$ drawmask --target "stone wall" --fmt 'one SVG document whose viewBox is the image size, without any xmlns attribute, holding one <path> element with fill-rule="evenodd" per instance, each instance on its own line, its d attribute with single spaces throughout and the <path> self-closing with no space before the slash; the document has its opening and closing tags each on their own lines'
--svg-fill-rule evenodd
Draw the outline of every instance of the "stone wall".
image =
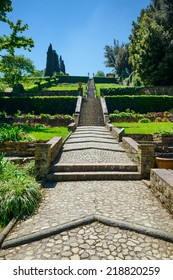
<svg viewBox="0 0 173 280">
<path fill-rule="evenodd" d="M 151 170 L 150 183 L 150 187 L 153 192 L 156 196 L 161 202 L 168 211 L 172 214 L 173 214 L 173 172 L 172 170 L 160 169 L 153 169 Z"/>
<path fill-rule="evenodd" d="M 51 165 L 57 156 L 63 144 L 62 139 L 61 137 L 55 137 L 46 143 L 35 144 L 35 160 L 36 174 L 36 178 L 39 179 L 43 179 L 48 173 Z"/>
<path fill-rule="evenodd" d="M 122 139 L 123 143 L 124 144 L 122 144 L 126 152 L 130 159 L 138 165 L 138 170 L 141 174 L 142 178 L 149 178 L 150 174 L 150 169 L 153 168 L 154 168 L 155 160 L 155 145 L 153 144 L 140 144 L 136 142 L 136 141 L 129 137 L 123 137 Z"/>
<path fill-rule="evenodd" d="M 8 156 L 34 156 L 35 154 L 35 144 L 37 143 L 44 142 L 42 141 L 24 142 L 12 142 L 7 141 L 3 142 L 0 142 L 0 153 L 5 153 L 7 157 Z"/>
</svg>

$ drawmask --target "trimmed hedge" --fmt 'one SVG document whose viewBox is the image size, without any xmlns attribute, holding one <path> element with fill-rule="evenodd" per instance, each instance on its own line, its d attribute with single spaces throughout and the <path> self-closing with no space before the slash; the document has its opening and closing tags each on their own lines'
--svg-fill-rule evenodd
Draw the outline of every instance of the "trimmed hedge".
<svg viewBox="0 0 173 280">
<path fill-rule="evenodd" d="M 59 75 L 55 76 L 59 79 L 59 83 L 80 83 L 78 82 L 87 83 L 88 81 L 88 77 L 86 76 L 75 76 L 61 75 L 57 76 Z"/>
<path fill-rule="evenodd" d="M 75 111 L 76 104 L 77 100 L 77 97 L 68 97 L 63 96 L 59 97 L 55 96 L 57 97 L 12 97 L 14 98 L 2 97 L 0 99 L 0 111 L 4 111 L 8 114 L 13 114 L 17 112 L 18 109 L 24 113 L 28 113 L 34 111 L 35 114 L 40 114 L 42 113 L 55 115 L 56 114 L 68 114 L 72 115 Z"/>
<path fill-rule="evenodd" d="M 171 96 L 148 96 L 145 95 L 141 96 L 105 96 L 105 98 L 108 110 L 109 113 L 113 113 L 115 110 L 119 110 L 120 112 L 125 111 L 129 108 L 130 110 L 134 110 L 135 112 L 144 113 L 151 112 L 155 112 L 168 111 L 173 108 L 173 97 Z"/>
<path fill-rule="evenodd" d="M 113 83 L 117 84 L 117 79 L 115 78 L 101 77 L 94 77 L 94 83 L 99 83 L 104 84 L 105 83 L 110 84 L 108 83 Z"/>
<path fill-rule="evenodd" d="M 100 91 L 101 95 L 108 96 L 126 95 L 136 95 L 140 93 L 141 87 L 120 87 L 118 88 L 101 88 Z"/>
</svg>

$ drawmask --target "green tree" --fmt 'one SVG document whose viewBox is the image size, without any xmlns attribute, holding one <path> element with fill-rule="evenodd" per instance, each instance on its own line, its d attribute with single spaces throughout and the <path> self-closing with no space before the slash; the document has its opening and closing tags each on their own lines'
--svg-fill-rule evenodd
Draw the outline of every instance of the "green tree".
<svg viewBox="0 0 173 280">
<path fill-rule="evenodd" d="M 105 77 L 105 75 L 103 71 L 99 70 L 95 75 L 97 77 Z"/>
<path fill-rule="evenodd" d="M 60 73 L 59 59 L 58 55 L 55 50 L 53 50 L 54 62 L 54 73 Z"/>
<path fill-rule="evenodd" d="M 7 19 L 7 13 L 12 11 L 12 5 L 11 0 L 1 0 L 0 3 L 0 21 L 4 21 L 4 23 Z"/>
<path fill-rule="evenodd" d="M 104 53 L 105 58 L 106 58 L 105 62 L 105 66 L 109 68 L 113 68 L 115 70 L 116 66 L 115 68 L 116 60 L 117 56 L 120 49 L 120 46 L 119 41 L 114 39 L 113 44 L 113 46 L 107 45 L 104 47 L 105 52 Z"/>
<path fill-rule="evenodd" d="M 28 63 L 27 59 L 22 58 L 22 56 L 18 57 L 19 56 L 15 56 L 15 48 L 20 49 L 22 48 L 26 50 L 31 51 L 31 48 L 34 47 L 34 43 L 32 39 L 33 38 L 28 38 L 22 35 L 22 33 L 28 29 L 28 25 L 27 24 L 23 24 L 21 19 L 20 21 L 20 19 L 15 23 L 8 19 L 7 14 L 7 13 L 12 11 L 12 4 L 10 0 L 1 0 L 0 5 L 0 20 L 8 24 L 11 31 L 10 35 L 4 35 L 0 36 L 0 53 L 1 51 L 5 51 L 8 53 L 1 55 L 0 70 L 0 72 L 4 74 L 5 79 L 10 81 L 10 85 L 12 85 L 17 81 L 18 81 L 24 70 L 24 68 L 27 69 L 28 65 Z M 19 64 L 22 65 L 23 63 L 23 70 L 19 69 Z M 24 66 L 26 63 L 25 67 Z"/>
<path fill-rule="evenodd" d="M 110 46 L 106 45 L 104 49 L 105 51 L 104 55 L 106 59 L 105 63 L 106 67 L 113 68 L 114 71 L 121 80 L 122 80 L 129 76 L 132 70 L 131 64 L 129 62 L 129 57 L 128 44 L 122 43 L 120 45 L 119 41 L 114 39 L 114 41 L 113 46 Z"/>
<path fill-rule="evenodd" d="M 35 68 L 33 62 L 28 58 L 26 58 L 22 55 L 13 55 L 7 54 L 9 55 L 4 55 L 0 61 L 0 72 L 2 72 L 4 77 L 4 79 L 10 86 L 14 86 L 14 84 L 18 83 L 25 77 L 34 72 Z"/>
<path fill-rule="evenodd" d="M 65 75 L 66 71 L 64 61 L 62 58 L 62 56 L 60 56 L 59 64 L 60 66 L 60 72 L 64 73 Z"/>
<path fill-rule="evenodd" d="M 46 68 L 45 72 L 45 76 L 51 76 L 49 77 L 53 76 L 54 70 L 54 55 L 52 45 L 51 43 L 48 48 L 47 55 Z"/>
<path fill-rule="evenodd" d="M 133 22 L 132 34 L 130 35 L 130 39 L 131 43 L 129 47 L 130 58 L 129 59 L 133 66 L 133 68 L 139 76 L 144 84 L 157 85 L 172 85 L 173 81 L 172 76 L 173 78 L 173 5 L 172 1 L 159 0 L 157 1 L 152 1 L 150 6 L 143 10 L 138 18 L 137 23 Z"/>
<path fill-rule="evenodd" d="M 10 35 L 8 36 L 4 35 L 0 37 L 0 51 L 5 50 L 11 55 L 14 55 L 15 53 L 15 49 L 18 48 L 18 49 L 22 48 L 26 50 L 31 51 L 31 48 L 34 47 L 34 43 L 32 38 L 28 38 L 24 36 L 21 36 L 19 35 L 28 29 L 28 25 L 26 24 L 22 25 L 22 21 L 21 20 L 17 20 L 16 24 L 10 21 L 8 21 L 9 26 L 12 31 Z"/>
</svg>

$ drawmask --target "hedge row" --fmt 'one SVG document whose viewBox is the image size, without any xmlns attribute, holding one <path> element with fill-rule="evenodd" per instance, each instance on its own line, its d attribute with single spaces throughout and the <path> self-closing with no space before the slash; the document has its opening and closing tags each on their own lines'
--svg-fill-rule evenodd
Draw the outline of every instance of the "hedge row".
<svg viewBox="0 0 173 280">
<path fill-rule="evenodd" d="M 101 77 L 94 77 L 94 83 L 102 83 L 100 84 L 104 83 L 103 84 L 105 83 L 110 84 L 108 83 L 113 83 L 117 84 L 117 80 L 115 78 Z"/>
<path fill-rule="evenodd" d="M 140 113 L 155 112 L 167 111 L 173 108 L 173 97 L 171 96 L 148 96 L 142 95 L 144 96 L 105 96 L 105 98 L 108 110 L 109 113 L 113 113 L 115 110 L 119 110 L 120 112 L 124 111 L 129 108 L 130 109 Z"/>
<path fill-rule="evenodd" d="M 122 87 L 124 88 L 118 87 L 120 88 L 101 88 L 100 90 L 100 94 L 105 96 L 109 96 L 124 95 L 136 95 L 140 93 L 141 87 Z"/>
<path fill-rule="evenodd" d="M 78 82 L 87 83 L 88 81 L 88 77 L 86 76 L 75 76 L 59 75 L 58 77 L 58 75 L 55 77 L 59 79 L 59 83 L 80 83 Z"/>
<path fill-rule="evenodd" d="M 55 115 L 56 114 L 68 114 L 72 115 L 75 111 L 76 104 L 77 100 L 77 97 L 64 97 L 60 96 L 62 97 L 12 97 L 14 98 L 2 97 L 0 99 L 0 111 L 4 111 L 8 114 L 13 114 L 17 112 L 18 109 L 24 113 L 29 113 L 33 111 L 34 111 L 35 114 L 40 114 L 42 113 Z"/>
<path fill-rule="evenodd" d="M 40 97 L 49 96 L 47 97 L 56 96 L 79 96 L 79 91 L 77 90 L 69 90 L 71 91 L 61 90 L 53 91 L 49 90 L 45 90 L 41 92 L 35 92 L 37 91 L 31 92 L 27 92 L 16 94 L 3 92 L 2 94 L 0 91 L 0 97 L 17 97 L 15 96 L 20 97 L 34 97 L 38 96 Z"/>
</svg>

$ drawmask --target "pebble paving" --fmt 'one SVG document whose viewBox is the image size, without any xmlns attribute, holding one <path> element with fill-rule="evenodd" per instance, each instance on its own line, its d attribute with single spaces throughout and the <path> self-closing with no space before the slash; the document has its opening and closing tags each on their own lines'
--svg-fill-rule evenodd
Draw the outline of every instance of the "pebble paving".
<svg viewBox="0 0 173 280">
<path fill-rule="evenodd" d="M 2 250 L 0 254 L 0 259 L 13 260 L 31 260 L 35 259 L 40 260 L 105 260 L 153 260 L 158 259 L 167 260 L 165 259 L 173 260 L 173 244 L 147 236 L 133 232 L 103 225 L 97 222 L 92 224 L 81 227 L 46 238 L 39 241 L 9 249 L 5 251 Z"/>
<path fill-rule="evenodd" d="M 173 232 L 173 222 L 172 217 L 154 196 L 146 185 L 141 181 L 77 181 L 75 182 L 69 182 L 47 183 L 44 190 L 44 198 L 37 212 L 29 218 L 18 223 L 17 225 L 8 236 L 6 241 L 12 240 L 56 227 L 69 222 L 76 221 L 84 217 L 91 215 L 97 215 L 108 218 L 113 218 L 139 226 L 143 226 L 152 229 L 161 230 L 168 233 Z M 168 242 L 128 230 L 124 230 L 97 222 L 93 222 L 92 224 L 78 227 L 35 242 L 0 251 L 0 259 L 67 259 L 71 260 L 76 259 L 87 259 L 91 260 L 104 259 L 173 259 L 173 243 Z M 113 145 L 118 147 L 120 151 L 102 150 L 101 148 L 93 149 L 74 150 L 63 152 L 59 161 L 61 163 L 119 163 L 133 164 L 116 141 Z M 78 145 L 78 143 L 71 143 L 73 138 L 70 138 L 65 147 L 69 145 Z M 79 128 L 79 131 L 83 131 L 88 128 Z M 100 128 L 104 135 L 104 128 Z"/>
</svg>

